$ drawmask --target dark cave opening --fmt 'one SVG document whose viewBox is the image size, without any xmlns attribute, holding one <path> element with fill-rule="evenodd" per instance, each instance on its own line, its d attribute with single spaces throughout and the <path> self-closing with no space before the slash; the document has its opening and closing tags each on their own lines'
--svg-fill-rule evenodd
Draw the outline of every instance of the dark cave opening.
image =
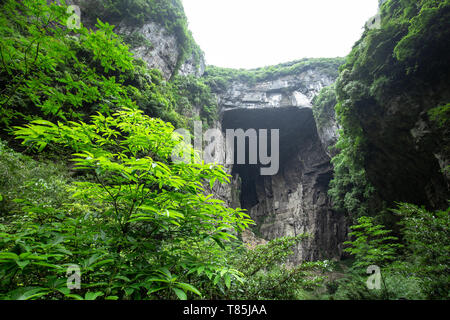
<svg viewBox="0 0 450 320">
<path fill-rule="evenodd" d="M 279 129 L 279 169 L 277 174 L 283 174 L 284 169 L 288 162 L 294 157 L 298 157 L 302 146 L 302 141 L 312 140 L 317 133 L 317 131 L 311 108 L 303 107 L 285 107 L 281 108 L 249 109 L 233 109 L 223 112 L 222 121 L 222 129 L 224 132 L 228 129 L 242 129 L 246 131 L 249 129 L 254 129 L 258 132 L 257 137 L 259 142 L 260 137 L 259 132 L 260 129 L 266 129 L 270 132 L 271 129 Z M 245 153 L 246 153 L 245 164 L 237 164 L 237 140 L 235 137 L 234 163 L 232 171 L 233 176 L 239 176 L 241 180 L 241 186 L 240 203 L 242 208 L 249 209 L 258 204 L 257 187 L 264 187 L 264 177 L 261 173 L 260 169 L 267 166 L 261 165 L 258 158 L 258 164 L 249 164 L 249 139 L 246 139 Z M 268 145 L 268 155 L 272 155 L 271 137 L 270 133 L 267 137 Z"/>
</svg>

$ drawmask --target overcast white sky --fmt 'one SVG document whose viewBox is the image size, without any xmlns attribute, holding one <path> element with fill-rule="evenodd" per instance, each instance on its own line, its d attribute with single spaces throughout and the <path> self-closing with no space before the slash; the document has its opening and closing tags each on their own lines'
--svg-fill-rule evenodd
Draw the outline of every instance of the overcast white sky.
<svg viewBox="0 0 450 320">
<path fill-rule="evenodd" d="M 377 13 L 378 0 L 182 0 L 189 23 L 189 27 L 196 41 L 205 53 L 207 64 L 224 67 L 239 68 L 253 68 L 266 66 L 308 57 L 329 57 L 346 56 L 350 51 L 353 45 L 361 36 L 365 22 Z"/>
</svg>

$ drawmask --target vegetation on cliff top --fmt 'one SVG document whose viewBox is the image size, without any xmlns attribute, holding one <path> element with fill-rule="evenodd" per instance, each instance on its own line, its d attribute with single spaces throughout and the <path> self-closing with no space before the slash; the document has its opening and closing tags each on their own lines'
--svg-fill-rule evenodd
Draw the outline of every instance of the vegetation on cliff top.
<svg viewBox="0 0 450 320">
<path fill-rule="evenodd" d="M 344 59 L 308 59 L 252 70 L 237 70 L 209 67 L 205 78 L 178 77 L 166 82 L 158 70 L 149 70 L 142 61 L 134 60 L 128 48 L 111 25 L 91 17 L 96 23 L 95 31 L 84 28 L 67 29 L 67 8 L 41 0 L 2 0 L 0 6 L 0 114 L 2 138 L 22 153 L 12 150 L 6 142 L 0 141 L 0 299 L 69 299 L 88 300 L 204 298 L 211 299 L 293 299 L 316 292 L 322 298 L 369 299 L 449 299 L 449 210 L 428 210 L 420 206 L 402 203 L 389 212 L 368 181 L 364 165 L 367 161 L 366 138 L 360 124 L 361 109 L 370 104 L 380 107 L 394 93 L 408 93 L 411 89 L 438 84 L 448 77 L 449 0 L 389 1 L 382 6 L 382 29 L 366 31 L 340 70 L 339 80 L 335 86 L 325 89 L 315 100 L 314 114 L 319 121 L 329 121 L 333 104 L 342 129 L 337 147 L 341 151 L 333 160 L 335 175 L 329 192 L 338 210 L 349 213 L 355 222 L 346 251 L 353 255 L 353 264 L 341 280 L 325 281 L 322 273 L 330 270 L 330 262 L 306 262 L 289 269 L 284 263 L 293 248 L 304 236 L 276 239 L 250 250 L 237 237 L 253 222 L 243 210 L 228 208 L 223 202 L 205 194 L 204 183 L 230 182 L 223 167 L 199 162 L 187 163 L 172 161 L 172 154 L 196 156 L 192 149 L 177 150 L 178 138 L 173 133 L 175 126 L 187 127 L 189 120 L 203 119 L 210 124 L 217 118 L 216 101 L 212 91 L 224 90 L 232 81 L 259 82 L 316 69 L 333 78 Z M 85 4 L 102 4 L 101 15 L 111 23 L 123 21 L 140 25 L 149 17 L 177 36 L 185 56 L 195 50 L 180 0 L 97 0 Z M 448 134 L 449 104 L 443 99 L 425 110 L 444 136 Z M 367 290 L 364 267 L 374 263 L 383 268 L 382 290 Z M 67 287 L 67 271 L 77 267 L 82 269 L 81 288 Z M 12 135 L 22 142 L 22 147 L 13 142 Z M 396 225 L 385 216 L 395 216 Z"/>
<path fill-rule="evenodd" d="M 176 67 L 176 71 L 189 57 L 193 56 L 195 64 L 199 64 L 203 54 L 200 48 L 193 38 L 191 31 L 188 28 L 188 22 L 182 4 L 180 0 L 92 0 L 87 1 L 79 1 L 87 20 L 90 25 L 94 25 L 98 19 L 115 25 L 121 23 L 130 26 L 139 27 L 148 22 L 154 22 L 164 27 L 168 35 L 172 35 L 176 37 L 179 48 L 179 56 Z M 130 45 L 143 41 L 142 37 L 126 37 Z"/>
<path fill-rule="evenodd" d="M 252 84 L 264 81 L 277 79 L 284 76 L 291 75 L 295 75 L 310 70 L 318 70 L 331 78 L 337 78 L 338 74 L 337 69 L 345 62 L 345 58 L 307 58 L 285 63 L 283 63 L 278 65 L 248 70 L 244 69 L 236 69 L 224 68 L 213 66 L 207 66 L 204 76 L 209 86 L 215 91 L 224 90 L 231 82 L 236 81 L 244 82 Z"/>
</svg>

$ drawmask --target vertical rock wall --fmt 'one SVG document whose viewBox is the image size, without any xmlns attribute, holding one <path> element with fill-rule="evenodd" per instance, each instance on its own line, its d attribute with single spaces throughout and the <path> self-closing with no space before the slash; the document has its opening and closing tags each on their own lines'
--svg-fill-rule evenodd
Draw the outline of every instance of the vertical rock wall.
<svg viewBox="0 0 450 320">
<path fill-rule="evenodd" d="M 319 136 L 311 107 L 311 101 L 323 87 L 332 84 L 334 79 L 312 68 L 299 74 L 281 77 L 277 79 L 259 82 L 253 84 L 234 82 L 226 92 L 219 93 L 219 104 L 221 112 L 221 130 L 230 129 L 280 129 L 280 167 L 278 173 L 272 176 L 260 176 L 260 165 L 233 165 L 231 169 L 236 185 L 229 187 L 227 194 L 239 192 L 240 206 L 246 209 L 257 224 L 253 231 L 257 237 L 268 240 L 284 236 L 294 236 L 305 232 L 311 236 L 296 247 L 292 262 L 297 263 L 304 260 L 310 260 L 340 258 L 342 251 L 342 244 L 346 239 L 348 231 L 345 217 L 333 211 L 331 202 L 327 194 L 329 182 L 332 178 L 332 165 Z"/>
<path fill-rule="evenodd" d="M 197 62 L 193 54 L 185 58 L 184 61 L 179 62 L 181 50 L 180 45 L 175 34 L 167 31 L 165 27 L 158 23 L 148 18 L 142 25 L 133 25 L 125 21 L 109 21 L 115 25 L 114 32 L 122 36 L 126 39 L 132 38 L 139 39 L 134 43 L 129 43 L 131 51 L 135 54 L 136 57 L 142 59 L 150 69 L 158 69 L 167 80 L 178 74 L 183 76 L 192 75 L 199 77 L 204 73 L 205 67 L 205 62 L 202 54 Z M 107 2 L 103 0 L 65 0 L 68 5 L 74 4 L 80 6 L 81 12 L 81 22 L 86 26 L 90 28 L 94 28 L 98 14 L 100 19 L 108 22 L 108 16 L 101 16 Z M 46 0 L 49 2 L 56 2 L 59 0 Z M 97 12 L 93 16 L 92 11 Z"/>
</svg>

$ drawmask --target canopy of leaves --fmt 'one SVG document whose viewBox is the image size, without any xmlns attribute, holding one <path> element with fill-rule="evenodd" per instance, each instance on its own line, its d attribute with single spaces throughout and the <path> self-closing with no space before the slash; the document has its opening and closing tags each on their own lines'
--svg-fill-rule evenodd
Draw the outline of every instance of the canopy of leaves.
<svg viewBox="0 0 450 320">
<path fill-rule="evenodd" d="M 7 298 L 15 298 L 18 293 L 28 299 L 42 296 L 80 298 L 94 295 L 113 299 L 126 297 L 138 299 L 170 297 L 187 298 L 187 291 L 200 295 L 199 291 L 185 280 L 180 281 L 190 269 L 202 262 L 202 254 L 209 257 L 209 264 L 215 265 L 217 251 L 253 222 L 242 210 L 226 208 L 222 202 L 204 194 L 203 183 L 209 181 L 228 182 L 228 176 L 220 166 L 206 164 L 196 161 L 189 163 L 171 161 L 173 155 L 177 154 L 178 136 L 173 134 L 174 128 L 160 120 L 146 116 L 138 109 L 124 108 L 108 117 L 101 114 L 93 116 L 90 125 L 83 122 L 52 123 L 44 120 L 36 120 L 24 127 L 17 127 L 14 134 L 26 144 L 42 150 L 49 143 L 60 144 L 75 151 L 73 158 L 76 170 L 84 170 L 87 178 L 67 186 L 76 203 L 56 208 L 49 205 L 42 207 L 28 206 L 17 221 L 14 217 L 2 228 L 0 261 L 3 278 L 2 295 Z M 75 294 L 68 292 L 62 281 L 66 265 L 75 264 L 82 266 L 84 283 L 82 291 Z M 229 281 L 229 275 L 221 274 L 220 281 Z M 24 282 L 25 291 L 17 287 Z M 194 155 L 193 150 L 187 149 L 188 155 Z"/>
</svg>

